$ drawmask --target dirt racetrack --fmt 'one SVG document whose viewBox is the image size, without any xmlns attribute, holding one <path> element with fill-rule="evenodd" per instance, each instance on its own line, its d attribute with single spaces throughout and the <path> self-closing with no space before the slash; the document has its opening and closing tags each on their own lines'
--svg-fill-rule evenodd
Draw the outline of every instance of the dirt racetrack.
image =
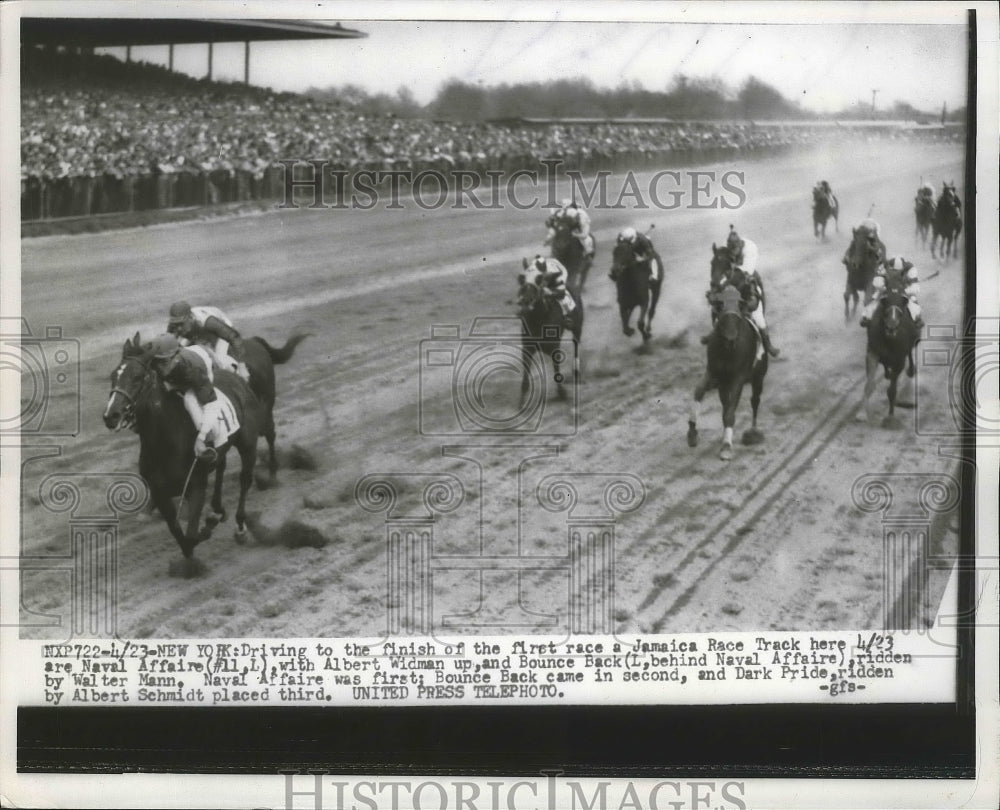
<svg viewBox="0 0 1000 810">
<path fill-rule="evenodd" d="M 915 257 L 922 276 L 921 300 L 927 324 L 962 325 L 963 262 L 939 263 L 914 246 L 912 200 L 920 180 L 955 180 L 964 201 L 962 150 L 952 145 L 853 144 L 707 168 L 745 172 L 746 204 L 741 209 L 591 210 L 600 249 L 587 288 L 575 435 L 512 435 L 494 441 L 507 449 L 441 451 L 444 445 L 481 445 L 481 437 L 424 435 L 420 422 L 451 413 L 448 376 L 421 370 L 421 345 L 436 324 L 458 324 L 464 338 L 475 316 L 510 316 L 520 258 L 542 249 L 544 210 L 527 210 L 297 210 L 227 220 L 22 242 L 22 311 L 36 336 L 55 325 L 80 345 L 81 431 L 74 438 L 25 437 L 25 445 L 62 446 L 59 456 L 23 449 L 23 554 L 43 559 L 66 555 L 68 515 L 45 506 L 38 487 L 49 474 L 136 472 L 139 440 L 131 433 L 110 434 L 100 422 L 122 342 L 138 330 L 146 340 L 164 328 L 168 305 L 179 298 L 223 307 L 243 332 L 279 344 L 296 329 L 313 333 L 278 374 L 277 426 L 283 462 L 280 487 L 250 493 L 256 543 L 234 545 L 231 519 L 196 551 L 208 570 L 192 580 L 167 575 L 178 550 L 158 514 L 122 514 L 118 524 L 117 631 L 123 638 L 380 636 L 386 629 L 386 513 L 361 509 L 354 495 L 358 480 L 369 474 L 453 474 L 462 484 L 462 503 L 434 525 L 433 626 L 456 632 L 550 632 L 566 628 L 573 580 L 564 566 L 479 573 L 469 555 L 565 555 L 566 513 L 541 509 L 534 493 L 546 474 L 629 474 L 643 483 L 642 503 L 614 517 L 614 629 L 642 633 L 736 630 L 873 629 L 882 626 L 882 515 L 858 510 L 850 493 L 857 478 L 870 473 L 954 473 L 954 461 L 938 455 L 938 439 L 915 431 L 913 410 L 900 412 L 896 429 L 854 422 L 862 388 L 865 338 L 856 321 L 843 323 L 844 254 L 851 229 L 872 210 L 890 253 Z M 760 271 L 768 287 L 768 323 L 783 356 L 769 367 L 761 409 L 762 445 L 738 448 L 731 463 L 718 460 L 722 413 L 713 392 L 700 410 L 701 445 L 691 450 L 684 441 L 692 391 L 703 370 L 709 316 L 705 300 L 711 243 L 724 241 L 730 222 L 760 246 Z M 621 333 L 608 270 L 613 236 L 627 224 L 648 228 L 667 266 L 662 298 L 647 351 Z M 65 638 L 52 617 L 70 615 L 70 574 L 44 566 L 23 573 L 24 636 Z M 840 231 L 823 243 L 812 237 L 810 188 L 828 178 L 841 203 Z M 945 369 L 920 374 L 920 424 L 950 425 Z M 486 396 L 516 404 L 518 382 L 501 370 L 490 377 Z M 544 419 L 558 433 L 574 419 L 571 407 L 547 395 Z M 738 410 L 736 436 L 750 424 L 748 390 Z M 231 457 L 226 506 L 235 507 L 236 453 Z M 293 443 L 316 468 L 288 468 Z M 947 573 L 931 579 L 930 609 L 934 610 Z M 887 411 L 884 383 L 873 398 L 879 421 Z M 953 524 L 941 542 L 956 543 Z M 414 506 L 400 501 L 392 518 Z"/>
</svg>

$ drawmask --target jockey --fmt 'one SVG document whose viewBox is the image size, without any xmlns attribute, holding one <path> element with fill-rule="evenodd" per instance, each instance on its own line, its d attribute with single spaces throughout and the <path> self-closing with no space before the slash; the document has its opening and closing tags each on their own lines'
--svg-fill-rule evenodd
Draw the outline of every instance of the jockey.
<svg viewBox="0 0 1000 810">
<path fill-rule="evenodd" d="M 746 278 L 746 282 L 741 287 L 740 291 L 743 298 L 745 310 L 760 333 L 763 347 L 770 356 L 777 357 L 781 351 L 772 345 L 768 331 L 761 303 L 763 299 L 762 288 L 762 280 L 757 270 L 759 252 L 755 243 L 750 240 L 743 240 L 731 225 L 727 241 L 727 245 L 734 268 L 742 271 Z M 731 282 L 727 278 L 720 286 L 720 291 L 709 291 L 709 299 L 714 305 L 718 293 Z M 707 338 L 703 338 L 701 342 L 707 342 Z"/>
<path fill-rule="evenodd" d="M 166 333 L 152 340 L 153 368 L 166 387 L 181 394 L 186 408 L 198 432 L 194 447 L 195 456 L 200 460 L 209 461 L 214 459 L 214 447 L 225 442 L 228 436 L 225 411 L 213 385 L 213 371 L 207 352 L 202 346 L 182 347 L 174 334 Z"/>
<path fill-rule="evenodd" d="M 876 308 L 891 286 L 900 289 L 908 298 L 907 308 L 917 330 L 922 329 L 923 325 L 920 306 L 917 300 L 919 293 L 919 282 L 917 268 L 903 257 L 895 257 L 882 263 L 877 270 L 872 283 L 873 289 L 872 299 L 864 309 L 860 323 L 861 327 L 867 327 Z"/>
<path fill-rule="evenodd" d="M 567 288 L 568 272 L 562 263 L 553 258 L 544 258 L 537 254 L 534 260 L 524 268 L 533 273 L 533 277 L 527 278 L 527 282 L 535 285 L 542 291 L 543 295 L 553 298 L 558 302 L 562 310 L 564 317 L 568 320 L 575 307 L 575 303 Z"/>
<path fill-rule="evenodd" d="M 868 249 L 878 252 L 881 247 L 881 252 L 884 256 L 885 247 L 879 236 L 880 226 L 876 221 L 870 218 L 865 218 L 856 229 L 856 235 L 862 236 Z M 842 259 L 842 263 L 849 267 L 857 260 L 855 254 L 861 240 L 853 238 Z"/>
<path fill-rule="evenodd" d="M 828 203 L 831 208 L 836 208 L 836 199 L 827 180 L 822 180 L 817 183 L 815 190 L 826 197 Z"/>
<path fill-rule="evenodd" d="M 192 307 L 187 301 L 179 301 L 170 306 L 167 332 L 177 336 L 182 345 L 203 344 L 211 348 L 215 365 L 220 368 L 236 373 L 245 380 L 249 380 L 249 373 L 243 359 L 243 343 L 239 332 L 234 328 L 231 320 L 218 308 L 210 306 L 202 306 Z"/>
<path fill-rule="evenodd" d="M 659 279 L 659 262 L 655 261 L 654 248 L 650 239 L 644 233 L 638 233 L 634 227 L 626 227 L 618 234 L 617 242 L 626 242 L 632 245 L 634 258 L 637 263 L 650 262 L 651 279 L 655 281 Z M 617 281 L 617 277 L 613 269 L 609 276 L 613 280 Z"/>
<path fill-rule="evenodd" d="M 580 243 L 587 258 L 593 259 L 595 251 L 595 245 L 593 237 L 590 232 L 590 219 L 585 211 L 577 207 L 574 200 L 567 198 L 561 201 L 561 208 L 549 217 L 546 221 L 548 232 L 545 244 L 550 244 L 555 236 L 557 224 L 565 223 L 571 227 L 571 231 Z"/>
</svg>

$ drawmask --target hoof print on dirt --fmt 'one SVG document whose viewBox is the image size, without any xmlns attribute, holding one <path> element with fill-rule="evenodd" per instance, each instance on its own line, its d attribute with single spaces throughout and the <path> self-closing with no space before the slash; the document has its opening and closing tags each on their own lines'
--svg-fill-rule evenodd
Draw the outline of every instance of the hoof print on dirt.
<svg viewBox="0 0 1000 810">
<path fill-rule="evenodd" d="M 317 470 L 319 466 L 318 462 L 314 454 L 306 448 L 298 444 L 293 444 L 288 452 L 287 465 L 290 469 L 296 470 L 313 471 Z"/>
<path fill-rule="evenodd" d="M 189 579 L 203 576 L 208 570 L 206 564 L 196 557 L 171 560 L 168 567 L 168 572 L 171 577 Z"/>
<path fill-rule="evenodd" d="M 751 428 L 745 431 L 742 436 L 742 443 L 748 446 L 757 445 L 763 443 L 764 439 L 763 433 L 756 429 Z"/>
<path fill-rule="evenodd" d="M 721 610 L 725 615 L 736 616 L 743 612 L 743 606 L 730 602 L 721 606 Z"/>
<path fill-rule="evenodd" d="M 323 533 L 319 528 L 294 518 L 285 523 L 278 531 L 278 542 L 289 548 L 300 548 L 304 547 L 323 548 L 330 542 L 330 538 Z"/>
</svg>

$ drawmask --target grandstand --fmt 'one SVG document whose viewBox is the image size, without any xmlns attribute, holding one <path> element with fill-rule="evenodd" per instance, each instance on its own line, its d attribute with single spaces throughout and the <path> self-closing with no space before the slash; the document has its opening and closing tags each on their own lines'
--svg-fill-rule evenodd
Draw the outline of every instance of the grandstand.
<svg viewBox="0 0 1000 810">
<path fill-rule="evenodd" d="M 285 187 L 283 159 L 321 159 L 348 173 L 369 170 L 460 169 L 479 172 L 536 168 L 540 159 L 559 158 L 566 169 L 594 170 L 660 166 L 665 168 L 812 143 L 862 127 L 854 124 L 677 121 L 664 119 L 521 119 L 498 122 L 461 122 L 374 115 L 350 106 L 233 82 L 228 83 L 188 77 L 163 67 L 93 53 L 91 48 L 116 43 L 150 44 L 153 39 L 220 41 L 302 38 L 323 33 L 335 37 L 363 35 L 347 29 L 312 24 L 157 20 L 152 31 L 144 20 L 100 22 L 100 32 L 80 21 L 50 20 L 48 29 L 37 30 L 35 20 L 23 20 L 21 66 L 22 220 L 34 220 L 281 198 Z M 865 137 L 913 137 L 915 133 L 881 126 L 865 133 Z M 920 131 L 919 137 L 959 138 L 961 133 Z"/>
</svg>

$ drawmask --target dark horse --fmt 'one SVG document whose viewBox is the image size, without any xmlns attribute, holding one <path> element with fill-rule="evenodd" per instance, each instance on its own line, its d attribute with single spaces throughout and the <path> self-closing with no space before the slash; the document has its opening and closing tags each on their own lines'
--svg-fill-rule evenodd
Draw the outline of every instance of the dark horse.
<svg viewBox="0 0 1000 810">
<path fill-rule="evenodd" d="M 862 405 L 857 417 L 858 421 L 869 422 L 871 417 L 869 399 L 876 385 L 876 378 L 879 366 L 883 366 L 885 378 L 889 380 L 888 394 L 889 414 L 883 421 L 883 427 L 895 427 L 894 411 L 896 406 L 897 379 L 906 365 L 908 378 L 914 376 L 913 348 L 918 337 L 918 331 L 909 313 L 907 296 L 898 290 L 889 289 L 877 308 L 867 328 L 866 379 Z"/>
<path fill-rule="evenodd" d="M 241 426 L 224 445 L 216 447 L 215 483 L 211 504 L 213 513 L 200 528 L 200 522 L 211 463 L 195 462 L 194 447 L 197 431 L 179 396 L 166 390 L 152 366 L 152 356 L 148 345 L 142 346 L 137 332 L 133 339 L 125 342 L 120 363 L 111 375 L 111 393 L 103 416 L 106 428 L 116 431 L 132 427 L 140 436 L 139 472 L 149 486 L 153 502 L 164 518 L 185 559 L 184 575 L 197 573 L 192 559 L 195 546 L 210 537 L 214 526 L 226 516 L 220 499 L 228 449 L 235 445 L 241 457 L 240 494 L 236 515 L 236 539 L 242 543 L 246 535 L 246 496 L 253 479 L 257 440 L 264 423 L 264 410 L 250 387 L 237 375 L 218 369 L 214 372 L 214 386 L 229 397 Z M 181 529 L 173 499 L 182 495 L 188 502 L 188 522 L 186 531 Z"/>
<path fill-rule="evenodd" d="M 571 225 L 564 220 L 559 220 L 554 225 L 555 234 L 552 240 L 551 252 L 553 258 L 557 259 L 567 270 L 569 277 L 567 286 L 578 295 L 582 294 L 592 260 L 585 252 L 584 248 L 579 239 L 573 234 Z"/>
<path fill-rule="evenodd" d="M 845 322 L 849 323 L 856 313 L 861 294 L 866 306 L 871 300 L 873 293 L 872 283 L 879 265 L 886 259 L 886 249 L 883 241 L 863 227 L 855 227 L 852 232 L 852 244 L 850 252 L 851 257 L 846 266 L 847 274 L 846 286 L 843 294 L 845 309 Z"/>
<path fill-rule="evenodd" d="M 826 226 L 829 219 L 834 219 L 836 229 L 839 234 L 839 204 L 835 196 L 825 193 L 821 188 L 813 188 L 813 202 L 812 211 L 815 237 L 826 240 Z"/>
<path fill-rule="evenodd" d="M 914 201 L 915 227 L 914 244 L 919 239 L 921 248 L 926 249 L 928 236 L 936 213 L 936 208 L 931 189 L 927 189 L 928 194 L 923 191 L 925 187 L 921 187 Z"/>
<path fill-rule="evenodd" d="M 931 244 L 932 257 L 945 259 L 958 256 L 958 249 L 957 240 L 962 228 L 961 204 L 957 195 L 954 183 L 945 185 L 936 205 L 936 209 L 932 223 L 933 233 Z M 941 239 L 940 250 L 940 256 L 936 255 L 936 248 Z"/>
<path fill-rule="evenodd" d="M 757 427 L 757 416 L 764 380 L 768 367 L 768 356 L 765 351 L 757 361 L 759 337 L 757 331 L 741 311 L 742 297 L 734 286 L 726 286 L 720 294 L 721 307 L 707 345 L 707 366 L 704 376 L 695 389 L 687 436 L 688 446 L 695 447 L 698 443 L 697 417 L 699 406 L 706 392 L 717 387 L 723 411 L 724 431 L 720 459 L 728 461 L 733 457 L 732 441 L 736 410 L 745 384 L 749 381 L 752 386 L 751 403 L 753 415 L 752 427 L 742 435 L 743 444 L 758 444 L 764 439 Z"/>
<path fill-rule="evenodd" d="M 563 382 L 564 378 L 560 370 L 560 364 L 566 356 L 561 344 L 566 321 L 558 301 L 544 294 L 536 278 L 529 277 L 530 271 L 525 260 L 525 271 L 519 275 L 518 312 L 522 322 L 522 366 L 521 409 L 525 407 L 531 386 L 531 372 L 536 354 L 549 354 L 553 363 L 557 395 L 560 400 L 565 400 L 567 395 Z M 573 358 L 574 386 L 579 384 L 579 349 L 582 333 L 584 313 L 581 298 L 575 290 L 568 288 L 567 292 L 573 299 L 575 306 L 569 318 L 569 327 L 575 344 Z"/>
<path fill-rule="evenodd" d="M 645 343 L 651 339 L 651 323 L 654 316 L 661 289 L 664 270 L 663 262 L 658 253 L 654 250 L 651 257 L 642 261 L 636 261 L 634 245 L 626 240 L 619 240 L 613 251 L 611 275 L 616 280 L 617 296 L 624 335 L 631 336 L 636 332 L 629 324 L 632 313 L 637 306 L 639 310 L 637 325 Z M 652 262 L 657 264 L 657 277 L 653 279 Z"/>
</svg>

